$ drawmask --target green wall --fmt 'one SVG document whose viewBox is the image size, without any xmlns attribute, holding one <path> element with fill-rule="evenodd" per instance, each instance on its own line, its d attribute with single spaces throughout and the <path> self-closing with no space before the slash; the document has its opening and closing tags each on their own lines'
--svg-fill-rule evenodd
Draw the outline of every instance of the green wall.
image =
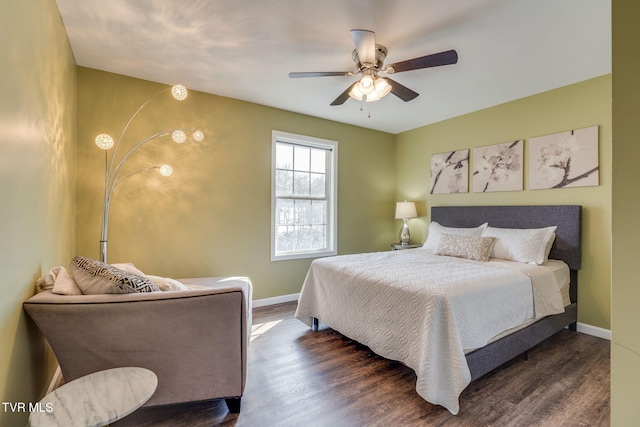
<svg viewBox="0 0 640 427">
<path fill-rule="evenodd" d="M 423 242 L 426 238 L 429 220 L 427 211 L 431 206 L 446 205 L 502 205 L 547 204 L 578 204 L 583 206 L 583 238 L 582 267 L 579 273 L 579 321 L 594 326 L 610 329 L 611 239 L 611 75 L 601 77 L 482 110 L 399 134 L 396 140 L 397 198 L 418 201 L 419 218 L 409 221 L 413 241 Z M 460 149 L 467 149 L 512 141 L 525 138 L 524 163 L 524 191 L 514 192 L 475 193 L 439 195 L 429 195 L 430 169 L 430 155 Z M 527 146 L 529 138 L 599 124 L 600 186 L 543 190 L 528 190 Z"/>
<path fill-rule="evenodd" d="M 55 361 L 43 338 L 22 310 L 22 302 L 34 294 L 34 281 L 54 265 L 67 264 L 74 251 L 75 234 L 74 230 L 76 139 L 76 66 L 58 10 L 54 0 L 3 0 L 0 4 L 0 99 L 0 271 L 0 381 L 0 402 L 36 402 L 42 397 L 55 366 Z M 26 425 L 28 414 L 0 411 L 0 426 Z"/>
<path fill-rule="evenodd" d="M 126 162 L 131 172 L 156 164 L 170 163 L 175 172 L 170 178 L 162 178 L 155 171 L 133 177 L 116 191 L 111 207 L 109 231 L 109 262 L 132 262 L 146 273 L 178 278 L 183 277 L 244 275 L 250 277 L 254 285 L 254 299 L 260 299 L 298 293 L 310 263 L 310 259 L 272 262 L 270 258 L 271 148 L 271 132 L 276 130 L 338 141 L 338 253 L 387 250 L 396 237 L 393 220 L 395 193 L 394 135 L 346 125 L 223 97 L 192 91 L 184 102 L 178 102 L 167 93 L 153 100 L 133 121 L 123 139 L 123 145 L 129 146 L 162 130 L 188 126 L 200 128 L 206 135 L 202 143 L 175 144 L 167 137 L 149 142 Z M 78 71 L 78 145 L 77 214 L 77 253 L 98 258 L 104 188 L 104 153 L 94 145 L 95 134 L 106 132 L 116 137 L 134 110 L 149 97 L 167 86 L 81 67 Z"/>
<path fill-rule="evenodd" d="M 503 204 L 574 203 L 585 206 L 583 268 L 580 273 L 580 322 L 605 328 L 610 326 L 611 249 L 613 245 L 613 354 L 612 405 L 614 426 L 638 420 L 639 352 L 636 329 L 638 292 L 633 247 L 640 227 L 630 227 L 637 219 L 637 158 L 638 62 L 632 41 L 638 38 L 635 22 L 640 10 L 624 0 L 614 0 L 614 159 L 619 167 L 612 171 L 611 76 L 605 76 L 396 135 L 391 135 L 193 91 L 183 104 L 166 97 L 155 99 L 130 127 L 127 142 L 138 141 L 161 129 L 185 126 L 199 126 L 206 134 L 205 143 L 177 145 L 166 140 L 150 143 L 128 163 L 133 168 L 156 164 L 161 157 L 174 166 L 174 175 L 166 180 L 154 174 L 135 176 L 117 191 L 111 213 L 110 262 L 132 261 L 145 272 L 175 277 L 215 275 L 249 275 L 255 284 L 255 299 L 298 293 L 310 260 L 270 262 L 270 146 L 272 129 L 339 141 L 339 253 L 388 250 L 390 242 L 396 241 L 400 223 L 392 221 L 395 200 L 418 200 L 420 218 L 410 221 L 413 240 L 425 240 L 429 206 L 451 204 Z M 117 134 L 138 105 L 165 86 L 76 66 L 55 1 L 5 0 L 0 7 L 0 70 L 0 163 L 0 241 L 0 290 L 0 396 L 3 401 L 35 401 L 42 396 L 56 362 L 35 327 L 23 313 L 21 303 L 33 293 L 33 282 L 55 265 L 66 265 L 74 254 L 98 257 L 105 156 L 92 142 L 98 132 Z M 525 192 L 428 196 L 430 154 L 458 148 L 469 148 L 600 124 L 600 187 L 529 191 L 525 172 Z M 24 425 L 27 415 L 0 413 L 0 426 Z"/>
<path fill-rule="evenodd" d="M 638 117 L 640 112 L 640 58 L 638 54 L 637 41 L 640 37 L 638 22 L 640 15 L 640 3 L 623 0 L 612 0 L 613 46 L 612 56 L 613 84 L 613 161 L 616 166 L 613 173 L 612 216 L 613 243 L 612 248 L 612 332 L 611 361 L 612 365 L 611 392 L 612 426 L 640 426 L 640 337 L 638 329 L 640 323 L 640 281 L 638 277 L 638 260 L 637 243 L 640 239 L 640 186 L 640 169 L 637 162 L 640 157 L 640 121 Z"/>
</svg>

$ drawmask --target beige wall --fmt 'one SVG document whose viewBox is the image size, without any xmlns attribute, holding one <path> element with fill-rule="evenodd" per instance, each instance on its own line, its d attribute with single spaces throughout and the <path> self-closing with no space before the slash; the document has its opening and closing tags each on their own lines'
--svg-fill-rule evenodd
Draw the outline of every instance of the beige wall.
<svg viewBox="0 0 640 427">
<path fill-rule="evenodd" d="M 590 325 L 610 329 L 610 268 L 611 174 L 611 75 L 594 79 L 504 104 L 403 133 L 397 136 L 396 151 L 397 177 L 397 198 L 419 201 L 419 218 L 409 221 L 413 239 L 422 242 L 426 237 L 429 222 L 428 213 L 429 206 L 446 205 L 498 205 L 549 204 L 578 204 L 583 206 L 583 237 L 582 269 L 579 273 L 579 321 Z M 518 192 L 475 193 L 444 195 L 429 195 L 430 169 L 430 156 L 433 154 L 512 141 L 525 138 L 525 190 Z M 600 125 L 600 186 L 543 190 L 528 190 L 527 146 L 529 138 L 594 125 Z"/>
<path fill-rule="evenodd" d="M 3 0 L 0 7 L 0 156 L 0 295 L 0 401 L 5 402 L 35 402 L 41 398 L 53 371 L 54 360 L 33 324 L 22 311 L 22 302 L 34 293 L 34 281 L 53 266 L 67 263 L 74 250 L 76 83 L 76 67 L 60 17 L 54 0 Z M 11 414 L 0 409 L 0 426 L 26 425 L 27 413 Z"/>
<path fill-rule="evenodd" d="M 638 54 L 637 42 L 640 37 L 638 22 L 640 15 L 640 3 L 626 0 L 613 0 L 612 16 L 613 37 L 613 160 L 615 166 L 613 174 L 612 211 L 612 229 L 613 233 L 612 260 L 613 273 L 612 280 L 612 426 L 640 425 L 640 337 L 640 280 L 638 276 L 639 259 L 637 249 L 640 233 L 640 169 L 637 162 L 640 157 L 640 122 L 639 118 L 640 108 L 640 58 Z"/>
<path fill-rule="evenodd" d="M 206 136 L 204 142 L 178 145 L 166 138 L 148 143 L 126 162 L 131 171 L 159 163 L 170 163 L 174 168 L 174 175 L 163 179 L 155 171 L 133 177 L 118 189 L 112 202 L 109 231 L 109 262 L 132 262 L 146 273 L 174 277 L 245 275 L 252 279 L 255 299 L 298 293 L 311 260 L 270 261 L 270 203 L 271 131 L 276 130 L 338 141 L 338 253 L 386 250 L 396 237 L 393 223 L 395 187 L 394 139 L 393 135 L 328 121 L 227 98 L 192 91 L 183 103 L 176 101 L 167 93 L 151 102 L 132 123 L 123 140 L 123 144 L 135 143 L 159 131 L 176 127 L 193 126 L 202 129 Z M 79 254 L 98 258 L 104 180 L 104 155 L 93 143 L 95 135 L 104 132 L 117 135 L 132 112 L 147 98 L 166 86 L 91 69 L 78 68 L 79 108 L 78 126 L 77 247 Z"/>
</svg>

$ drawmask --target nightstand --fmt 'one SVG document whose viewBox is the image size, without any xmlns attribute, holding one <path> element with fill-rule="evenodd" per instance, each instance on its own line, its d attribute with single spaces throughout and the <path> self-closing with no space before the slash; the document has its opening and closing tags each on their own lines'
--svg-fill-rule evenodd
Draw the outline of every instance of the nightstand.
<svg viewBox="0 0 640 427">
<path fill-rule="evenodd" d="M 412 249 L 417 248 L 422 246 L 423 245 L 417 244 L 406 244 L 404 245 L 400 243 L 392 243 L 391 246 L 392 250 L 397 250 Z"/>
</svg>

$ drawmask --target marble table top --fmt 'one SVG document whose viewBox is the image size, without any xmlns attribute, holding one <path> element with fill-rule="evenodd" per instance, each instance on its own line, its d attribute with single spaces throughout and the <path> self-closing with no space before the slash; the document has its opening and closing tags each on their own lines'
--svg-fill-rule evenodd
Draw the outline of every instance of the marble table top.
<svg viewBox="0 0 640 427">
<path fill-rule="evenodd" d="M 31 413 L 29 419 L 29 425 L 35 427 L 45 426 L 49 427 L 60 426 L 68 427 L 77 426 L 104 426 L 126 416 L 144 404 L 155 392 L 157 385 L 157 377 L 153 372 L 145 368 L 133 367 L 122 367 L 96 372 L 72 381 L 63 385 L 44 397 L 38 406 L 39 410 Z"/>
</svg>

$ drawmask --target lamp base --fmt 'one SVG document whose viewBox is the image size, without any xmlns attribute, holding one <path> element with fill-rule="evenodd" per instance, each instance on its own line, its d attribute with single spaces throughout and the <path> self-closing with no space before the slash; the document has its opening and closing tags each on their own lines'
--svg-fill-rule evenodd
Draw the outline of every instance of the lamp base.
<svg viewBox="0 0 640 427">
<path fill-rule="evenodd" d="M 411 240 L 409 230 L 407 219 L 403 219 L 403 226 L 400 233 L 400 243 L 403 245 L 409 245 L 411 244 Z"/>
</svg>

